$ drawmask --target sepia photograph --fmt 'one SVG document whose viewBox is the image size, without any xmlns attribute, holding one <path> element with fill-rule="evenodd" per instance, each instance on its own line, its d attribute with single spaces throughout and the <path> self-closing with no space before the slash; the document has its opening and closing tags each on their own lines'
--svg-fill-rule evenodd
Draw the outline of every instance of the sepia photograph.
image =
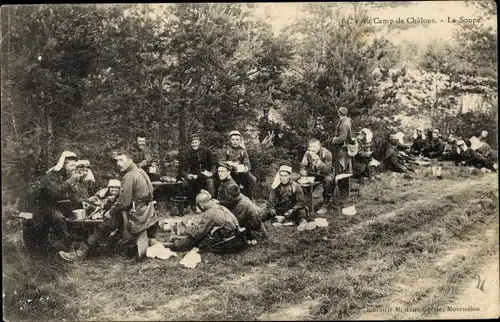
<svg viewBox="0 0 500 322">
<path fill-rule="evenodd" d="M 498 319 L 500 315 L 499 248 L 497 6 L 493 0 L 473 1 L 287 2 L 76 4 L 43 4 L 5 5 L 0 8 L 1 83 L 2 266 L 3 320 L 10 321 L 241 321 Z"/>
</svg>

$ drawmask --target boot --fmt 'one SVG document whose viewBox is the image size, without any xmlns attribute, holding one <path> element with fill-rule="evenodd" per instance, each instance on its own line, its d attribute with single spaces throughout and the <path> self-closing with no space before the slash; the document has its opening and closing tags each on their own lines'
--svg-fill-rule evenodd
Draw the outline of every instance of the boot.
<svg viewBox="0 0 500 322">
<path fill-rule="evenodd" d="M 84 260 L 86 258 L 88 251 L 88 247 L 85 245 L 83 245 L 76 250 L 70 252 L 66 252 L 60 251 L 59 254 L 61 258 L 69 262 L 72 262 Z"/>
<path fill-rule="evenodd" d="M 323 215 L 327 213 L 328 211 L 328 206 L 330 202 L 331 197 L 329 196 L 323 196 L 323 202 L 321 207 L 320 208 L 316 213 L 316 214 L 321 215 Z"/>
</svg>

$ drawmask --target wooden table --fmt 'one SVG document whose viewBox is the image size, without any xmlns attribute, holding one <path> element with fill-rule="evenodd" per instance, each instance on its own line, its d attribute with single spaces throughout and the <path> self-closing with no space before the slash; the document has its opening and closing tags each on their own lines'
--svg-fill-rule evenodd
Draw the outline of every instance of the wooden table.
<svg viewBox="0 0 500 322">
<path fill-rule="evenodd" d="M 347 174 L 340 174 L 336 176 L 335 175 L 335 180 L 336 198 L 340 199 L 341 200 L 349 200 L 350 196 L 350 178 L 354 175 L 350 173 L 345 173 Z"/>
<path fill-rule="evenodd" d="M 308 195 L 310 208 L 311 214 L 314 214 L 314 204 L 313 193 L 315 189 L 318 185 L 322 183 L 323 182 L 317 181 L 313 181 L 315 182 L 303 183 L 299 183 L 302 188 L 304 188 L 306 194 Z"/>
</svg>

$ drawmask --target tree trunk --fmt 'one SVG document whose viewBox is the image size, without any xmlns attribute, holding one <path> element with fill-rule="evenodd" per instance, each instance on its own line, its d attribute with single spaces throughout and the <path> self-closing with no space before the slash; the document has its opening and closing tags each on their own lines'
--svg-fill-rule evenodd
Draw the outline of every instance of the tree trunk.
<svg viewBox="0 0 500 322">
<path fill-rule="evenodd" d="M 54 163 L 52 158 L 53 140 L 53 132 L 52 121 L 50 116 L 47 116 L 47 131 L 48 135 L 47 146 L 47 159 L 49 163 L 50 164 Z"/>
<path fill-rule="evenodd" d="M 158 114 L 157 112 L 159 125 L 158 130 L 158 143 L 157 141 L 158 147 L 158 170 L 161 175 L 163 172 L 162 143 L 161 145 L 162 140 L 162 136 L 164 132 L 164 113 L 162 105 L 163 99 L 163 77 L 160 77 L 159 82 L 159 86 L 160 96 L 158 104 Z"/>
<path fill-rule="evenodd" d="M 179 137 L 178 135 L 179 143 L 179 151 L 186 143 L 186 131 L 187 121 L 186 104 L 184 100 L 181 100 L 179 108 L 179 116 L 178 123 Z"/>
</svg>

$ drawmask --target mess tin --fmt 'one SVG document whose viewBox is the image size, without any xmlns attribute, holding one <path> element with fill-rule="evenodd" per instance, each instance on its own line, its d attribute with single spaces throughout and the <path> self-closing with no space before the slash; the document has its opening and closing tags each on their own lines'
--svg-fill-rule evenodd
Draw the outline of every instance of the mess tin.
<svg viewBox="0 0 500 322">
<path fill-rule="evenodd" d="M 75 220 L 84 220 L 86 216 L 86 213 L 84 209 L 77 209 L 72 211 L 73 215 L 73 216 Z"/>
<path fill-rule="evenodd" d="M 239 164 L 235 165 L 235 168 L 236 172 L 245 172 L 246 170 L 246 168 L 244 164 Z"/>
</svg>

